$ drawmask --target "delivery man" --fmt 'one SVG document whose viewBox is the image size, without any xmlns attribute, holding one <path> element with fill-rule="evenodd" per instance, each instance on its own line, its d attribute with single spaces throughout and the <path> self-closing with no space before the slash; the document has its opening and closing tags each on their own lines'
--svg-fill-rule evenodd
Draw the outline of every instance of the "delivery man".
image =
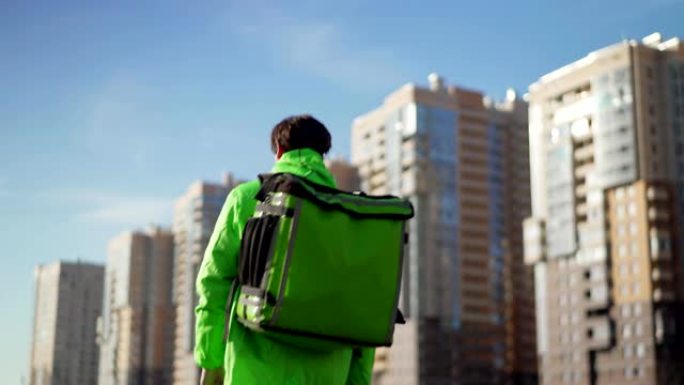
<svg viewBox="0 0 684 385">
<path fill-rule="evenodd" d="M 196 283 L 199 301 L 196 311 L 196 342 L 194 354 L 197 364 L 202 368 L 201 385 L 370 385 L 375 350 L 371 348 L 343 348 L 326 352 L 307 350 L 284 344 L 249 330 L 235 320 L 234 309 L 230 313 L 229 333 L 225 337 L 226 307 L 232 281 L 237 278 L 239 249 L 245 224 L 254 213 L 257 202 L 254 198 L 260 187 L 259 180 L 254 180 L 238 186 L 229 194 L 219 216 L 203 259 Z M 324 165 L 323 156 L 331 149 L 331 135 L 323 124 L 309 115 L 287 117 L 274 127 L 271 134 L 271 147 L 276 159 L 272 172 L 294 174 L 319 184 L 335 187 L 334 178 Z"/>
</svg>

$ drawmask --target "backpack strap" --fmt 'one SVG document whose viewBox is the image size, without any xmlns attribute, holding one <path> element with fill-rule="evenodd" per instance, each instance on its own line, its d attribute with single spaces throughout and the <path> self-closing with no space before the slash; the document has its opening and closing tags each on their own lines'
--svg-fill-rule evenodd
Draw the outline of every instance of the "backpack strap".
<svg viewBox="0 0 684 385">
<path fill-rule="evenodd" d="M 232 305 L 234 298 L 237 293 L 238 287 L 240 286 L 239 277 L 236 276 L 232 281 L 229 293 L 225 310 L 225 318 L 224 333 L 223 337 L 224 341 L 227 341 L 229 336 L 229 332 L 231 324 L 231 315 Z"/>
<path fill-rule="evenodd" d="M 227 299 L 225 311 L 224 341 L 228 340 L 231 323 L 231 318 L 232 306 L 239 288 L 242 286 L 241 281 L 241 277 L 239 276 L 239 272 L 243 270 L 240 266 L 238 269 L 238 274 L 232 281 Z M 266 180 L 274 174 L 268 173 L 258 174 L 258 178 L 262 186 Z M 260 202 L 257 206 L 257 210 L 268 211 L 275 207 L 261 203 Z M 266 195 L 261 188 L 255 197 L 255 198 L 261 202 L 265 201 Z M 240 252 L 239 259 L 241 263 L 244 259 Z M 287 215 L 291 213 L 287 211 L 281 214 Z"/>
<path fill-rule="evenodd" d="M 263 187 L 266 180 L 267 180 L 275 174 L 269 173 L 261 173 L 263 174 L 258 174 L 258 179 L 260 183 L 261 186 L 254 198 L 263 203 L 266 198 L 266 194 L 267 195 L 264 191 Z"/>
</svg>

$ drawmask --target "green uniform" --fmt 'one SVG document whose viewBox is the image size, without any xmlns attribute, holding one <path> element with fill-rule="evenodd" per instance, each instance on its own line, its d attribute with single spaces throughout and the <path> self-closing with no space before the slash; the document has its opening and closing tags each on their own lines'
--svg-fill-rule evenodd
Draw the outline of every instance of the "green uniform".
<svg viewBox="0 0 684 385">
<path fill-rule="evenodd" d="M 374 353 L 374 349 L 357 349 L 345 348 L 323 353 L 310 351 L 279 343 L 261 334 L 248 330 L 235 319 L 234 306 L 231 312 L 230 332 L 226 342 L 224 338 L 225 310 L 232 280 L 237 277 L 239 251 L 241 238 L 246 222 L 253 214 L 257 203 L 254 197 L 261 185 L 256 180 L 237 186 L 229 195 L 222 209 L 204 256 L 196 283 L 199 301 L 196 311 L 196 343 L 194 355 L 199 366 L 206 369 L 214 369 L 223 366 L 225 371 L 224 385 L 370 385 Z M 272 171 L 292 173 L 316 183 L 334 187 L 336 182 L 325 166 L 321 155 L 309 148 L 285 153 L 276 163 Z"/>
</svg>

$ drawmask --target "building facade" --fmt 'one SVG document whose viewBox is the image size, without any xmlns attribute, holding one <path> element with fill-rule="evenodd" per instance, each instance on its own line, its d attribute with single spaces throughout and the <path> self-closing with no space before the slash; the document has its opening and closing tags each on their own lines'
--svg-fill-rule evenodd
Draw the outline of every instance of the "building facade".
<svg viewBox="0 0 684 385">
<path fill-rule="evenodd" d="M 29 385 L 97 385 L 98 351 L 96 343 L 96 320 L 101 311 L 103 274 L 104 270 L 102 266 L 79 262 L 57 262 L 52 264 L 38 266 L 35 271 L 35 299 L 29 377 Z"/>
<path fill-rule="evenodd" d="M 409 197 L 416 210 L 416 216 L 409 224 L 409 248 L 404 269 L 400 307 L 408 319 L 407 325 L 397 326 L 393 348 L 378 350 L 374 375 L 377 383 L 398 385 L 535 383 L 536 361 L 534 355 L 534 313 L 529 273 L 523 262 L 521 219 L 529 215 L 529 182 L 527 144 L 527 104 L 510 91 L 502 103 L 493 103 L 478 92 L 445 85 L 441 77 L 432 74 L 429 89 L 408 84 L 387 97 L 382 106 L 356 119 L 352 128 L 352 163 L 358 166 L 364 191 L 371 194 L 391 194 Z M 506 209 L 513 202 L 517 203 L 514 208 Z"/>
<path fill-rule="evenodd" d="M 144 232 L 139 231 L 123 233 L 109 242 L 106 270 L 102 314 L 98 321 L 98 343 L 100 347 L 99 385 L 160 385 L 171 384 L 173 357 L 173 324 L 174 320 L 172 299 L 173 257 L 173 234 L 169 231 L 154 227 Z"/>
<path fill-rule="evenodd" d="M 591 53 L 586 57 L 542 77 L 530 87 L 530 151 L 533 215 L 525 221 L 525 259 L 535 270 L 538 350 L 541 384 L 684 384 L 682 346 L 682 235 L 684 156 L 684 47 L 677 38 L 663 42 L 658 33 L 639 41 L 625 41 Z"/>
<path fill-rule="evenodd" d="M 325 161 L 326 166 L 335 178 L 338 189 L 351 192 L 360 190 L 361 185 L 361 180 L 358 168 L 347 161 L 343 158 L 332 158 Z"/>
<path fill-rule="evenodd" d="M 192 184 L 184 195 L 176 201 L 174 212 L 173 227 L 175 246 L 173 296 L 175 315 L 173 385 L 190 385 L 199 383 L 199 369 L 196 364 L 193 355 L 195 339 L 195 317 L 194 310 L 197 304 L 195 282 L 203 256 L 221 209 L 229 192 L 239 183 L 231 174 L 226 174 L 222 183 L 208 183 L 199 181 Z"/>
</svg>

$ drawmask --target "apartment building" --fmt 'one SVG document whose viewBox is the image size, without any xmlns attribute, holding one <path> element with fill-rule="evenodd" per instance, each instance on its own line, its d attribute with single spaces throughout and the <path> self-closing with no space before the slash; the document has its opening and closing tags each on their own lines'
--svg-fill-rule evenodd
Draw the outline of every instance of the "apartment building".
<svg viewBox="0 0 684 385">
<path fill-rule="evenodd" d="M 29 385 L 97 385 L 98 351 L 96 343 L 96 320 L 101 311 L 102 301 L 103 266 L 88 263 L 59 261 L 51 264 L 38 266 L 35 270 L 35 295 L 29 375 Z"/>
<path fill-rule="evenodd" d="M 172 300 L 173 256 L 173 234 L 156 226 L 144 231 L 125 232 L 109 241 L 105 274 L 104 297 L 101 316 L 98 320 L 98 342 L 100 349 L 99 385 L 160 385 L 171 384 L 173 357 L 173 325 L 174 321 Z"/>
<path fill-rule="evenodd" d="M 525 221 L 525 259 L 534 268 L 536 292 L 537 338 L 541 384 L 684 384 L 682 346 L 684 327 L 682 320 L 682 216 L 684 206 L 684 47 L 678 39 L 662 40 L 660 34 L 653 34 L 640 41 L 624 41 L 591 53 L 583 58 L 544 76 L 530 86 L 530 151 L 533 215 Z"/>
<path fill-rule="evenodd" d="M 338 189 L 351 192 L 360 190 L 361 181 L 358 169 L 357 167 L 351 164 L 343 158 L 338 157 L 325 160 L 326 166 L 332 174 L 336 181 L 337 187 Z"/>
<path fill-rule="evenodd" d="M 352 163 L 360 169 L 362 191 L 372 194 L 391 194 L 409 197 L 416 210 L 416 217 L 408 224 L 410 240 L 404 271 L 400 307 L 408 320 L 407 325 L 397 326 L 393 348 L 378 350 L 374 374 L 378 385 L 535 383 L 536 371 L 533 295 L 529 270 L 523 263 L 521 219 L 529 215 L 529 171 L 527 144 L 527 104 L 510 90 L 504 101 L 495 103 L 478 92 L 445 84 L 441 77 L 431 74 L 428 87 L 407 84 L 388 96 L 380 107 L 355 119 L 352 129 Z"/>
<path fill-rule="evenodd" d="M 196 364 L 193 355 L 195 339 L 195 319 L 194 310 L 197 304 L 195 282 L 203 256 L 221 209 L 229 192 L 239 183 L 231 174 L 225 174 L 222 183 L 210 183 L 199 181 L 192 184 L 184 195 L 177 200 L 174 209 L 173 228 L 175 248 L 173 291 L 173 299 L 175 311 L 175 322 L 173 380 L 173 385 L 191 385 L 199 383 L 199 369 Z"/>
</svg>

